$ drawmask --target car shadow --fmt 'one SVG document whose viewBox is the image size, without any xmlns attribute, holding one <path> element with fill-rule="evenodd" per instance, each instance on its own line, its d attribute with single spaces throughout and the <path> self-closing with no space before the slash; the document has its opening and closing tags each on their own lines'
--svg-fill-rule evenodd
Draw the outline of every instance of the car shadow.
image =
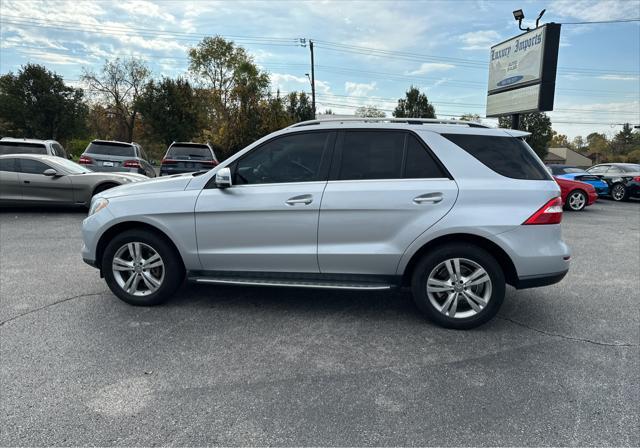
<svg viewBox="0 0 640 448">
<path fill-rule="evenodd" d="M 81 215 L 87 215 L 87 209 L 84 207 L 60 206 L 4 206 L 0 206 L 0 214 L 6 214 L 27 213 L 31 214 L 38 213 L 67 214 L 71 213 Z"/>
</svg>

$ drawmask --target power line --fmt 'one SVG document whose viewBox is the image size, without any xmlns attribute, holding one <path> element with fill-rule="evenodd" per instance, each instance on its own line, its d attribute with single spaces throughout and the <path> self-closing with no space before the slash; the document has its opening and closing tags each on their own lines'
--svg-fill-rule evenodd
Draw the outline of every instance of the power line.
<svg viewBox="0 0 640 448">
<path fill-rule="evenodd" d="M 563 22 L 559 24 L 563 25 L 579 25 L 598 24 L 619 23 L 640 22 L 640 18 L 633 18 L 631 19 L 622 19 L 612 20 L 594 21 L 572 22 Z"/>
</svg>

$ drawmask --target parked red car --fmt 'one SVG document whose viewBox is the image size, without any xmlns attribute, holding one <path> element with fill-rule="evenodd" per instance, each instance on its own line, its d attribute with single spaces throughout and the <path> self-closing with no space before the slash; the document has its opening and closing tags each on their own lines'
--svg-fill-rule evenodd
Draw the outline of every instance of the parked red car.
<svg viewBox="0 0 640 448">
<path fill-rule="evenodd" d="M 561 196 L 564 208 L 573 211 L 581 211 L 587 206 L 592 205 L 597 200 L 598 195 L 593 185 L 587 183 L 560 178 L 554 176 L 554 180 L 557 182 L 561 189 Z"/>
</svg>

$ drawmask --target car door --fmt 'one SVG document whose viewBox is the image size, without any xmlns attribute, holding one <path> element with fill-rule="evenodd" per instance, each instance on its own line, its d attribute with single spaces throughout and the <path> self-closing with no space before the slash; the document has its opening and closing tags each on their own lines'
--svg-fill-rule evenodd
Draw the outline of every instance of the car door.
<svg viewBox="0 0 640 448">
<path fill-rule="evenodd" d="M 322 273 L 394 275 L 400 258 L 412 241 L 434 224 L 450 210 L 457 197 L 457 185 L 420 138 L 410 132 L 395 130 L 347 130 L 339 133 L 329 180 L 323 196 L 319 220 L 318 249 L 319 268 Z"/>
<path fill-rule="evenodd" d="M 15 158 L 0 158 L 0 201 L 7 202 L 19 202 L 22 198 L 20 182 L 16 166 Z"/>
<path fill-rule="evenodd" d="M 45 170 L 52 168 L 57 170 L 61 175 L 60 170 L 42 161 L 28 158 L 18 158 L 18 163 L 19 179 L 21 187 L 22 198 L 24 202 L 29 202 L 49 204 L 73 204 L 74 200 L 73 185 L 67 175 L 51 176 L 47 176 L 43 174 Z"/>
<path fill-rule="evenodd" d="M 206 270 L 284 272 L 317 273 L 317 227 L 319 210 L 326 181 L 336 133 L 325 131 L 306 131 L 276 137 L 257 147 L 229 166 L 232 173 L 233 186 L 224 189 L 216 188 L 213 182 L 201 192 L 196 203 L 195 214 L 198 250 L 202 266 Z"/>
<path fill-rule="evenodd" d="M 155 169 L 154 168 L 146 154 L 143 149 L 139 145 L 140 161 L 141 165 L 145 171 L 145 175 L 149 177 L 156 177 Z"/>
</svg>

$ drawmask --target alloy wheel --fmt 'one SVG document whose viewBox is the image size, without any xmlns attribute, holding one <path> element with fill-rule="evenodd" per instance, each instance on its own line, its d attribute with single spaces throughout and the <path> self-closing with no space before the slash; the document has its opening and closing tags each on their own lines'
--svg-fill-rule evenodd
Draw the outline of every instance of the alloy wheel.
<svg viewBox="0 0 640 448">
<path fill-rule="evenodd" d="M 570 208 L 575 211 L 580 211 L 585 207 L 586 203 L 586 199 L 583 193 L 575 191 L 571 194 L 568 199 L 569 205 Z"/>
<path fill-rule="evenodd" d="M 612 191 L 612 196 L 614 200 L 619 201 L 623 199 L 625 195 L 625 188 L 622 184 L 619 184 L 615 185 Z"/>
<path fill-rule="evenodd" d="M 158 252 L 148 244 L 140 242 L 129 242 L 120 247 L 116 252 L 112 261 L 112 267 L 113 275 L 118 285 L 127 293 L 136 296 L 147 296 L 157 291 L 163 283 L 165 272 L 164 262 Z"/>
<path fill-rule="evenodd" d="M 487 305 L 492 295 L 492 282 L 486 270 L 476 262 L 465 258 L 452 258 L 439 263 L 431 272 L 428 277 L 426 286 L 428 298 L 435 309 L 449 318 L 462 319 L 478 315 Z"/>
</svg>

